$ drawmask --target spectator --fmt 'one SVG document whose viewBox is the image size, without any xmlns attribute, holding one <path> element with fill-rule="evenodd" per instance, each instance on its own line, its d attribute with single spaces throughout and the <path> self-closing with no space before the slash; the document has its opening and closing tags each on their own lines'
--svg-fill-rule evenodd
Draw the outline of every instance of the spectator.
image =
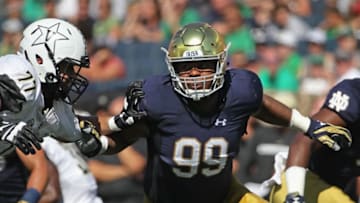
<svg viewBox="0 0 360 203">
<path fill-rule="evenodd" d="M 162 22 L 162 26 L 164 30 L 165 36 L 165 40 L 169 41 L 173 33 L 174 32 L 181 26 L 183 26 L 189 23 L 201 21 L 201 17 L 199 12 L 193 8 L 188 6 L 190 5 L 188 0 L 160 0 L 162 6 L 161 9 L 162 17 L 163 15 Z"/>
<path fill-rule="evenodd" d="M 44 17 L 46 15 L 44 7 L 45 1 L 31 0 L 25 0 L 24 2 L 23 0 L 22 12 L 24 19 L 27 23 L 30 23 L 34 21 Z"/>
<path fill-rule="evenodd" d="M 307 42 L 306 51 L 306 55 L 304 56 L 304 60 L 307 64 L 308 69 L 305 70 L 305 73 L 311 66 L 312 65 L 320 65 L 323 67 L 322 70 L 328 73 L 333 71 L 333 57 L 332 53 L 328 52 L 327 53 L 326 46 L 327 41 L 326 32 L 322 29 L 318 27 L 313 29 L 312 29 L 307 33 L 306 38 Z M 315 58 L 312 57 L 315 56 Z M 317 60 L 320 59 L 322 60 Z M 305 75 L 307 74 L 306 72 Z"/>
<path fill-rule="evenodd" d="M 222 21 L 225 12 L 225 8 L 229 7 L 228 6 L 236 4 L 235 0 L 211 0 L 210 2 L 210 6 L 211 6 L 209 10 L 205 15 L 204 18 L 206 22 L 213 23 L 218 21 Z"/>
<path fill-rule="evenodd" d="M 349 79 L 358 78 L 360 77 L 360 72 L 359 70 L 354 63 L 354 53 L 350 52 L 342 51 L 343 50 L 338 50 L 335 54 L 335 65 L 336 83 L 337 83 L 345 79 Z"/>
<path fill-rule="evenodd" d="M 325 16 L 324 20 L 321 24 L 321 28 L 325 30 L 326 30 L 327 38 L 328 39 L 327 48 L 328 50 L 332 51 L 336 50 L 337 45 L 336 44 L 336 39 L 338 36 L 341 30 L 345 29 L 348 26 L 346 21 L 339 11 L 335 8 L 328 7 L 325 12 Z"/>
<path fill-rule="evenodd" d="M 351 6 L 351 13 L 349 21 L 350 26 L 353 32 L 355 37 L 357 40 L 358 50 L 360 47 L 360 0 L 355 0 Z"/>
<path fill-rule="evenodd" d="M 278 31 L 274 33 L 276 39 L 277 32 L 283 31 L 287 31 L 291 32 L 294 36 L 296 41 L 299 41 L 303 39 L 309 28 L 309 26 L 299 18 L 292 13 L 290 11 L 287 5 L 277 5 L 277 6 L 273 12 L 273 20 L 278 30 Z"/>
<path fill-rule="evenodd" d="M 121 40 L 127 42 L 125 41 L 146 42 L 152 42 L 159 43 L 163 41 L 164 37 L 164 30 L 160 27 L 161 17 L 160 9 L 159 5 L 156 0 L 141 0 L 137 1 L 130 5 L 128 12 L 123 23 L 121 27 Z"/>
<path fill-rule="evenodd" d="M 325 50 L 324 47 L 325 44 L 327 39 L 326 40 L 326 35 L 325 31 L 320 28 L 316 28 L 309 30 L 309 31 L 306 35 L 306 40 L 308 44 L 307 49 L 307 54 L 311 54 L 310 55 L 314 54 L 319 55 L 323 55 Z"/>
<path fill-rule="evenodd" d="M 291 94 L 288 96 L 294 97 L 299 87 L 299 74 L 301 70 L 302 65 L 302 61 L 301 57 L 297 54 L 295 50 L 297 43 L 296 37 L 294 36 L 292 32 L 286 31 L 282 31 L 278 36 L 276 40 L 276 56 L 271 56 L 277 58 L 271 60 L 278 61 L 270 67 L 272 69 L 260 69 L 259 76 L 264 86 L 264 90 L 287 92 Z M 274 54 L 273 52 L 269 54 Z M 278 63 L 280 65 L 275 65 Z"/>
<path fill-rule="evenodd" d="M 230 68 L 247 68 L 246 66 L 248 62 L 248 56 L 244 53 L 240 51 L 233 53 L 230 57 L 229 69 Z"/>
<path fill-rule="evenodd" d="M 56 11 L 57 2 L 59 1 L 56 0 L 46 0 L 44 4 L 45 16 L 43 17 L 48 18 L 57 18 L 58 14 Z"/>
<path fill-rule="evenodd" d="M 118 41 L 120 37 L 120 28 L 118 20 L 113 16 L 112 17 L 111 8 L 111 0 L 99 0 L 98 5 L 98 11 L 99 9 L 98 15 L 96 18 L 93 29 L 94 41 L 94 45 L 97 46 L 106 46 L 111 47 L 115 46 Z"/>
<path fill-rule="evenodd" d="M 353 56 L 354 64 L 359 64 L 360 62 L 360 54 L 357 50 L 357 40 L 351 27 L 344 27 L 344 28 L 340 30 L 336 39 L 337 49 L 345 52 L 352 53 L 353 53 Z"/>
<path fill-rule="evenodd" d="M 325 96 L 327 92 L 333 84 L 334 75 L 325 68 L 325 60 L 323 55 L 319 54 L 319 55 L 314 54 L 307 57 L 305 73 L 302 80 L 301 80 L 299 92 L 300 98 L 301 98 L 299 106 L 300 111 L 307 114 L 310 114 L 314 102 Z"/>
<path fill-rule="evenodd" d="M 23 25 L 21 21 L 17 19 L 8 19 L 1 24 L 1 28 L 3 33 L 3 35 L 0 42 L 0 55 L 7 55 L 5 54 L 15 53 L 18 48 L 21 38 L 22 35 Z"/>
<path fill-rule="evenodd" d="M 255 46 L 254 41 L 251 35 L 250 29 L 246 26 L 241 15 L 239 8 L 236 4 L 232 4 L 225 8 L 225 9 L 221 20 L 213 23 L 214 28 L 220 32 L 224 36 L 227 43 L 231 43 L 229 50 L 230 55 L 238 50 L 247 54 L 253 54 L 255 51 Z"/>
<path fill-rule="evenodd" d="M 268 5 L 259 4 L 258 6 L 254 7 L 254 12 L 253 16 L 254 17 L 249 20 L 249 24 L 252 34 L 253 35 L 256 42 L 257 43 L 261 41 L 261 43 L 268 43 L 265 41 L 270 40 L 269 37 L 275 32 L 276 28 L 271 18 L 271 7 L 267 6 Z M 268 0 L 265 2 L 269 2 Z"/>
<path fill-rule="evenodd" d="M 121 58 L 120 58 L 113 53 L 111 49 L 105 46 L 100 47 L 96 48 L 90 59 L 90 68 L 88 69 L 83 69 L 81 70 L 81 74 L 93 82 L 105 82 L 115 80 L 117 80 L 125 77 L 126 71 L 125 66 Z"/>
<path fill-rule="evenodd" d="M 89 1 L 91 0 L 78 0 L 78 11 L 73 23 L 76 25 L 83 34 L 87 44 L 87 49 L 88 53 L 92 53 L 93 51 L 93 26 L 94 28 L 95 19 L 89 15 Z"/>
<path fill-rule="evenodd" d="M 55 4 L 55 8 L 54 6 L 55 12 L 57 17 L 62 19 L 66 19 L 72 22 L 73 22 L 76 17 L 77 12 L 79 8 L 79 2 L 76 0 L 55 0 L 54 2 Z"/>
</svg>

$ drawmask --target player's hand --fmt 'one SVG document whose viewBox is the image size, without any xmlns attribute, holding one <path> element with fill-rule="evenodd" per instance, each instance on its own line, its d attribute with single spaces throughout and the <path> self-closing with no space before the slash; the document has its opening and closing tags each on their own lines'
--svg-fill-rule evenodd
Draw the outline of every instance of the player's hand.
<svg viewBox="0 0 360 203">
<path fill-rule="evenodd" d="M 100 134 L 96 128 L 91 122 L 86 120 L 83 120 L 79 123 L 82 134 L 82 136 L 80 140 L 76 141 L 76 143 L 81 152 L 88 157 L 92 157 L 95 156 L 101 152 L 102 146 L 100 139 Z"/>
<path fill-rule="evenodd" d="M 312 119 L 311 118 L 311 123 L 307 133 L 306 134 L 312 138 L 317 140 L 335 151 L 338 151 L 342 149 L 350 147 L 352 143 L 352 137 L 350 131 L 344 127 L 332 125 L 328 123 L 324 123 L 320 121 Z"/>
<path fill-rule="evenodd" d="M 147 115 L 148 114 L 144 111 L 140 109 L 140 103 L 142 99 L 143 99 L 145 94 L 142 88 L 143 86 L 143 82 L 141 81 L 134 81 L 128 86 L 124 100 L 124 105 L 123 109 L 120 114 L 117 115 L 109 119 L 109 126 L 111 130 L 115 130 L 119 131 L 120 130 L 125 129 L 132 125 L 137 121 L 141 119 Z"/>
<path fill-rule="evenodd" d="M 286 198 L 285 203 L 305 203 L 305 201 L 304 197 L 300 195 L 300 194 L 296 192 L 297 193 L 291 193 L 287 194 Z"/>
<path fill-rule="evenodd" d="M 40 144 L 43 140 L 42 138 L 38 136 L 32 131 L 31 127 L 27 125 L 27 123 L 20 121 L 19 123 L 15 124 L 2 122 L 1 126 L 0 127 L 0 132 L 1 140 L 3 140 L 13 144 L 18 148 L 25 154 L 35 154 L 35 148 L 39 150 L 41 149 L 41 145 Z"/>
</svg>

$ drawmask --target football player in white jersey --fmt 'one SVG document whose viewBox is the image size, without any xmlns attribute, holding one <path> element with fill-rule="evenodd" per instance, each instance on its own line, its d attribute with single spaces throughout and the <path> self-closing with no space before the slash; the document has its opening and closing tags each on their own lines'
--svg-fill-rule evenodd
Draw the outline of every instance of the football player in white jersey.
<svg viewBox="0 0 360 203">
<path fill-rule="evenodd" d="M 74 114 L 72 106 L 85 90 L 88 84 L 88 80 L 79 74 L 82 68 L 89 68 L 89 58 L 86 52 L 86 46 L 84 38 L 81 32 L 73 25 L 63 20 L 54 18 L 44 18 L 36 21 L 27 26 L 23 32 L 23 37 L 20 43 L 18 54 L 27 59 L 36 71 L 40 84 L 37 88 L 38 93 L 42 92 L 44 100 L 44 107 L 33 111 L 35 112 L 44 112 L 45 119 L 39 118 L 35 122 L 39 121 L 42 125 L 32 126 L 39 138 L 35 137 L 25 126 L 27 122 L 20 123 L 9 130 L 4 127 L 0 128 L 1 139 L 23 147 L 23 153 L 35 153 L 33 146 L 40 148 L 39 143 L 44 136 L 51 136 L 61 141 L 70 142 L 76 141 L 82 153 L 90 157 L 106 150 L 108 143 L 108 139 L 104 136 L 96 137 L 97 133 L 92 133 L 96 130 L 91 123 L 86 122 L 84 127 L 89 130 L 80 129 L 78 117 Z M 131 112 L 132 101 L 128 109 L 125 108 L 120 116 L 116 117 L 116 127 L 124 129 L 134 123 L 134 117 L 125 112 Z M 109 129 L 108 122 L 102 122 L 101 127 L 105 129 Z M 114 118 L 111 118 L 109 123 L 114 125 Z M 92 122 L 97 122 L 97 119 L 93 119 Z"/>
<path fill-rule="evenodd" d="M 81 32 L 73 25 L 63 20 L 54 18 L 45 18 L 34 22 L 25 28 L 18 53 L 23 56 L 30 62 L 37 72 L 41 83 L 41 90 L 44 97 L 44 114 L 46 118 L 46 125 L 42 126 L 39 131 L 42 136 L 46 136 L 50 135 L 60 141 L 67 142 L 80 142 L 82 150 L 87 156 L 92 156 L 95 154 L 87 154 L 88 150 L 92 151 L 99 152 L 101 147 L 106 148 L 107 140 L 105 137 L 94 137 L 81 130 L 79 124 L 79 119 L 74 113 L 72 104 L 77 101 L 88 85 L 87 79 L 80 75 L 81 68 L 89 68 L 89 58 L 86 51 L 86 46 L 84 38 Z"/>
<path fill-rule="evenodd" d="M 72 104 L 76 101 L 85 90 L 88 84 L 88 80 L 79 74 L 80 68 L 89 68 L 89 59 L 86 50 L 85 42 L 82 34 L 75 26 L 63 20 L 52 18 L 46 18 L 34 22 L 25 28 L 18 53 L 26 58 L 30 62 L 37 72 L 41 83 L 41 90 L 44 97 L 44 106 L 47 123 L 52 124 L 40 130 L 43 136 L 50 135 L 62 141 L 71 142 L 79 140 L 81 136 L 78 119 L 73 112 Z"/>
<path fill-rule="evenodd" d="M 74 113 L 72 105 L 86 89 L 88 81 L 79 74 L 81 67 L 89 67 L 89 61 L 83 36 L 77 28 L 68 22 L 59 19 L 49 18 L 35 21 L 24 30 L 18 54 L 4 57 L 0 59 L 1 75 L 0 73 L 1 98 L 0 131 L 1 139 L 8 142 L 0 142 L 1 155 L 13 154 L 15 145 L 26 154 L 35 152 L 34 148 L 41 149 L 40 143 L 45 136 L 51 136 L 62 142 L 79 142 L 83 152 L 87 152 L 86 149 L 95 149 L 97 153 L 101 145 L 94 128 L 89 132 L 80 128 L 78 117 Z M 86 180 L 87 190 L 86 198 L 95 197 L 90 202 L 102 203 L 96 196 L 96 184 L 90 175 L 84 175 L 82 180 Z M 68 194 L 69 187 L 60 179 L 64 195 L 64 199 L 78 196 Z M 62 174 L 66 169 L 62 165 L 56 165 Z M 56 162 L 56 158 L 50 151 L 48 157 Z M 83 203 L 84 199 L 76 199 Z M 94 126 L 89 121 L 85 123 Z M 63 173 L 60 177 L 67 175 Z"/>
<path fill-rule="evenodd" d="M 14 148 L 12 144 L 14 144 L 25 153 L 35 153 L 34 147 L 39 149 L 41 147 L 39 143 L 44 136 L 52 136 L 60 141 L 71 142 L 79 141 L 82 137 L 81 143 L 82 151 L 86 153 L 88 148 L 92 150 L 98 152 L 100 147 L 106 145 L 106 138 L 101 138 L 102 142 L 99 146 L 100 139 L 92 137 L 94 135 L 87 135 L 79 128 L 79 120 L 73 111 L 72 105 L 80 96 L 85 90 L 88 84 L 88 80 L 79 74 L 82 67 L 89 68 L 89 60 L 86 50 L 86 46 L 82 33 L 73 25 L 63 20 L 54 18 L 45 18 L 34 22 L 25 28 L 19 48 L 18 55 L 26 59 L 21 62 L 13 62 L 16 64 L 5 64 L 9 62 L 3 61 L 1 68 L 0 77 L 1 83 L 0 93 L 1 99 L 1 118 L 0 133 L 1 139 L 8 142 L 0 142 L 0 153 L 3 154 L 4 152 Z M 94 146 L 97 150 L 93 150 Z M 90 156 L 93 154 L 86 154 Z"/>
</svg>

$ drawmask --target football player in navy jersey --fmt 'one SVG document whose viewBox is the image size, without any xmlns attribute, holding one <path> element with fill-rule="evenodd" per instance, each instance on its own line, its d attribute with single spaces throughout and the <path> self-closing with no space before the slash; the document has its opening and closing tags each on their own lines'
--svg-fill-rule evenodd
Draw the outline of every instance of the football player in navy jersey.
<svg viewBox="0 0 360 203">
<path fill-rule="evenodd" d="M 248 190 L 236 181 L 232 174 L 232 160 L 238 152 L 241 137 L 246 131 L 246 127 L 249 117 L 253 116 L 270 123 L 283 126 L 293 126 L 303 131 L 308 136 L 321 142 L 334 150 L 348 147 L 351 142 L 351 135 L 345 128 L 324 123 L 301 115 L 298 111 L 289 108 L 268 96 L 264 95 L 261 83 L 258 77 L 255 73 L 241 69 L 226 70 L 227 65 L 226 60 L 228 47 L 219 33 L 206 23 L 191 23 L 178 30 L 173 37 L 166 52 L 166 60 L 171 75 L 152 76 L 144 81 L 136 81 L 128 88 L 124 109 L 120 114 L 109 119 L 108 125 L 112 131 L 120 131 L 107 135 L 111 138 L 107 153 L 115 153 L 133 143 L 140 137 L 146 137 L 148 145 L 148 162 L 145 174 L 145 184 L 146 202 L 159 203 L 194 203 L 205 202 L 210 203 L 231 202 L 267 202 Z"/>
<path fill-rule="evenodd" d="M 336 152 L 320 145 L 304 136 L 298 134 L 290 148 L 287 163 L 287 168 L 282 177 L 282 184 L 274 186 L 273 191 L 272 202 L 281 203 L 286 199 L 286 202 L 293 202 L 295 198 L 300 202 L 338 203 L 355 202 L 359 202 L 360 198 L 360 141 L 357 137 L 353 136 L 353 142 L 350 148 Z M 336 85 L 330 90 L 322 107 L 314 116 L 314 118 L 340 126 L 346 126 L 350 131 L 352 135 L 357 135 L 360 131 L 360 79 L 353 79 L 349 80 L 344 80 Z"/>
</svg>

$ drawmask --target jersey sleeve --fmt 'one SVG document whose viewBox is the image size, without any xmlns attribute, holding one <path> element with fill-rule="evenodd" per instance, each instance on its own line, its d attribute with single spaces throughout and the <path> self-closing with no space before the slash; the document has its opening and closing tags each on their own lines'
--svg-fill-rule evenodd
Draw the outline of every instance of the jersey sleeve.
<svg viewBox="0 0 360 203">
<path fill-rule="evenodd" d="M 263 87 L 261 82 L 259 78 L 256 74 L 252 73 L 251 72 L 252 77 L 251 78 L 251 85 L 250 87 L 251 91 L 249 96 L 251 97 L 254 103 L 253 108 L 254 108 L 254 112 L 258 110 L 262 103 L 263 95 Z"/>
<path fill-rule="evenodd" d="M 238 106 L 244 107 L 249 110 L 250 114 L 256 112 L 259 108 L 262 102 L 263 94 L 263 88 L 260 80 L 258 76 L 254 73 L 250 71 L 242 70 L 231 70 L 232 77 L 231 92 L 232 93 L 231 98 L 233 97 L 235 100 L 241 103 L 242 104 Z"/>
<path fill-rule="evenodd" d="M 40 81 L 33 67 L 23 58 L 19 56 L 15 55 L 7 55 L 0 57 L 0 66 L 2 70 L 0 76 L 0 88 L 1 106 L 1 110 L 9 110 L 13 112 L 19 112 L 21 109 L 23 103 L 27 101 L 36 101 L 38 97 L 40 97 L 41 92 L 40 85 Z"/>
<path fill-rule="evenodd" d="M 0 88 L 1 106 L 1 110 L 8 110 L 14 112 L 18 112 L 21 110 L 22 104 L 26 101 L 25 97 L 21 94 L 20 90 L 17 86 L 14 81 L 9 78 L 8 75 L 0 75 Z"/>
<path fill-rule="evenodd" d="M 344 80 L 332 88 L 329 92 L 324 103 L 323 107 L 331 110 L 335 112 L 347 122 L 354 122 L 359 119 L 360 115 L 360 92 L 358 91 L 360 87 L 360 80 Z"/>
</svg>

